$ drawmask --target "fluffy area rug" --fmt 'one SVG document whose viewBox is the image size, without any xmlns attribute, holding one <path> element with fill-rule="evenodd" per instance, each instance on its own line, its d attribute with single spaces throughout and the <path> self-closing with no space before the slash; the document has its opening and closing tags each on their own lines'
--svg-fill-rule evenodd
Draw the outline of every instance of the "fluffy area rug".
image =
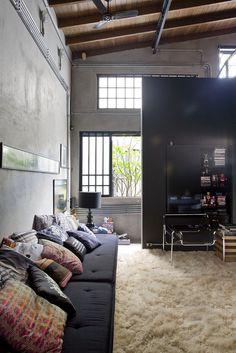
<svg viewBox="0 0 236 353">
<path fill-rule="evenodd" d="M 174 265 L 170 265 L 170 253 L 158 249 L 144 250 L 136 246 L 130 246 L 128 251 L 123 252 L 119 250 L 118 259 L 114 344 L 113 353 L 236 353 L 236 263 L 224 263 L 211 252 L 174 252 Z"/>
</svg>

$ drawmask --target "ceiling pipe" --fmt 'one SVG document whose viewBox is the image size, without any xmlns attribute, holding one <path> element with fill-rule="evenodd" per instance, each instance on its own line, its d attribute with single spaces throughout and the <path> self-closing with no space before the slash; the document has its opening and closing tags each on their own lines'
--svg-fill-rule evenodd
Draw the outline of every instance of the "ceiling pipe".
<svg viewBox="0 0 236 353">
<path fill-rule="evenodd" d="M 153 53 L 154 54 L 156 54 L 156 50 L 159 44 L 162 33 L 165 23 L 167 16 L 172 0 L 164 0 L 160 15 L 158 20 L 157 27 L 153 43 L 152 47 Z"/>
</svg>

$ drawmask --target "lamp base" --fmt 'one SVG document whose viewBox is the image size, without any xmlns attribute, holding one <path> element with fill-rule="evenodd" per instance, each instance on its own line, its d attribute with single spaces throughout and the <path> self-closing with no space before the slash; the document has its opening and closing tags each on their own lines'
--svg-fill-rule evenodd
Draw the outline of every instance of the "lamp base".
<svg viewBox="0 0 236 353">
<path fill-rule="evenodd" d="M 95 226 L 93 222 L 93 218 L 92 213 L 90 208 L 87 216 L 87 222 L 86 226 L 90 229 L 94 228 Z"/>
<path fill-rule="evenodd" d="M 86 225 L 90 230 L 94 228 L 95 227 L 94 223 L 87 223 Z"/>
</svg>

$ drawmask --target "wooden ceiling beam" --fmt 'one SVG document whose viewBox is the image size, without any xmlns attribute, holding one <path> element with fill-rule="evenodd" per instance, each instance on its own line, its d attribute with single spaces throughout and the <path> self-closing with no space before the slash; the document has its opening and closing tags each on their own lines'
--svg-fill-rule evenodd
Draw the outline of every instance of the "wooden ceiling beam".
<svg viewBox="0 0 236 353">
<path fill-rule="evenodd" d="M 199 6 L 210 5 L 218 4 L 224 2 L 226 2 L 226 0 L 213 0 L 215 1 L 209 0 L 191 0 L 187 1 L 179 0 L 175 0 L 172 2 L 171 9 L 174 10 L 175 10 L 183 8 L 187 8 Z M 78 1 L 72 0 L 48 0 L 49 6 L 54 7 L 58 7 L 63 6 L 76 4 L 85 2 L 92 1 L 93 0 L 76 0 Z"/>
<path fill-rule="evenodd" d="M 165 44 L 181 42 L 182 42 L 201 39 L 226 35 L 232 34 L 236 33 L 236 27 L 234 26 L 229 28 L 207 31 L 197 32 L 189 34 L 175 36 L 171 36 L 165 35 L 161 38 L 161 44 Z"/>
<path fill-rule="evenodd" d="M 81 16 L 66 18 L 58 18 L 58 27 L 61 29 L 65 28 L 88 24 L 94 24 L 100 21 L 102 16 L 98 11 L 95 11 L 95 13 L 91 15 L 87 16 Z M 124 5 L 117 7 L 117 9 L 114 13 L 125 11 L 128 9 L 129 10 L 137 9 L 139 13 L 138 17 L 139 16 L 146 15 L 159 14 L 161 10 L 161 4 L 157 3 L 153 3 L 155 4 L 143 7 L 139 7 L 129 8 L 129 9 Z M 112 9 L 111 12 L 113 12 Z"/>
<path fill-rule="evenodd" d="M 94 33 L 82 34 L 75 36 L 66 38 L 66 44 L 71 46 L 88 42 L 92 42 L 102 40 L 110 40 L 115 38 L 122 37 L 135 34 L 139 35 L 140 34 L 150 32 L 154 32 L 156 27 L 156 22 L 154 21 L 146 25 L 134 26 L 130 27 L 126 27 L 122 29 L 114 30 L 94 31 Z M 198 24 L 208 23 L 216 21 L 220 21 L 229 19 L 236 18 L 236 10 L 230 10 L 226 11 L 221 11 L 217 13 L 212 13 L 204 14 L 196 16 L 190 16 L 182 18 L 173 19 L 167 20 L 165 25 L 165 29 L 171 29 L 186 26 L 190 26 Z"/>
<path fill-rule="evenodd" d="M 151 40 L 146 40 L 140 43 L 132 43 L 120 45 L 117 45 L 112 47 L 108 47 L 101 49 L 95 48 L 97 49 L 83 50 L 79 50 L 75 52 L 72 53 L 72 56 L 73 60 L 76 59 L 81 59 L 82 57 L 82 53 L 85 52 L 87 57 L 99 55 L 107 54 L 115 52 L 123 51 L 128 50 L 137 49 L 145 47 L 151 47 L 152 42 L 152 38 L 149 39 Z"/>
<path fill-rule="evenodd" d="M 152 39 L 148 34 L 148 38 L 138 43 L 133 43 L 122 45 L 118 45 L 108 46 L 105 48 L 96 48 L 88 50 L 85 49 L 76 51 L 72 53 L 73 59 L 82 59 L 82 52 L 86 52 L 87 57 L 92 56 L 101 55 L 116 52 L 127 50 L 142 48 L 146 47 L 150 47 L 150 51 L 152 44 Z M 169 36 L 167 32 L 163 31 L 163 35 L 160 42 L 160 45 L 172 43 L 182 42 L 201 39 L 204 38 L 216 37 L 218 36 L 232 34 L 236 33 L 236 27 L 230 27 L 230 28 L 218 30 L 206 31 L 184 35 L 173 36 Z"/>
<path fill-rule="evenodd" d="M 87 16 L 77 16 L 66 18 L 58 18 L 58 28 L 63 29 L 70 27 L 78 26 L 88 24 L 98 23 L 101 19 L 101 14 L 95 9 L 94 14 Z M 216 0 L 213 2 L 210 0 L 189 0 L 185 1 L 181 0 L 173 0 L 170 8 L 169 12 L 176 10 L 178 10 L 207 5 L 212 5 L 221 3 L 226 1 L 224 0 Z M 155 15 L 159 16 L 162 8 L 162 1 L 158 2 L 154 2 L 152 5 L 142 6 L 137 6 L 133 5 L 131 9 L 130 5 L 128 9 L 126 5 L 117 6 L 115 12 L 121 12 L 127 10 L 136 9 L 140 12 L 138 16 L 151 15 Z M 60 2 L 62 0 L 52 0 L 50 1 Z M 111 8 L 111 12 L 113 12 L 112 7 Z M 64 2 L 69 0 L 63 0 Z M 77 2 L 84 1 L 81 0 Z"/>
<path fill-rule="evenodd" d="M 59 7 L 68 5 L 72 5 L 82 3 L 88 1 L 86 0 L 79 0 L 75 1 L 71 0 L 48 0 L 48 2 L 49 6 L 54 7 Z"/>
</svg>

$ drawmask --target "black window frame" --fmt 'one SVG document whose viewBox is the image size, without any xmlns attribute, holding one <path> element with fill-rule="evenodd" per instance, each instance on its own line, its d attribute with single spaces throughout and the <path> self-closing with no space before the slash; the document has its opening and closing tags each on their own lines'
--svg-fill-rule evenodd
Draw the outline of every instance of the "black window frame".
<svg viewBox="0 0 236 353">
<path fill-rule="evenodd" d="M 117 132 L 111 131 L 107 132 L 97 131 L 81 131 L 80 134 L 80 153 L 79 174 L 79 190 L 82 191 L 83 186 L 82 179 L 85 174 L 82 174 L 83 160 L 83 137 L 89 137 L 100 136 L 98 137 L 104 136 L 109 137 L 109 144 L 110 142 L 109 149 L 109 184 L 110 182 L 109 189 L 109 194 L 103 194 L 102 192 L 102 197 L 114 197 L 113 180 L 112 156 L 112 137 L 115 136 L 137 136 L 141 137 L 141 132 L 125 131 L 127 132 Z M 106 186 L 107 185 L 102 185 L 102 187 Z M 88 188 L 90 186 L 88 182 Z M 95 187 L 96 187 L 96 183 L 95 182 Z M 96 155 L 95 158 L 96 160 Z M 99 174 L 94 174 L 97 175 Z"/>
<path fill-rule="evenodd" d="M 222 54 L 229 54 L 229 56 L 226 60 L 225 62 L 221 68 L 219 68 L 219 73 L 218 75 L 219 77 L 224 68 L 225 66 L 226 72 L 226 76 L 221 78 L 229 78 L 229 63 L 232 56 L 236 55 L 236 46 L 226 45 L 224 46 L 220 46 L 218 47 L 219 51 L 219 56 L 222 52 Z"/>
</svg>

